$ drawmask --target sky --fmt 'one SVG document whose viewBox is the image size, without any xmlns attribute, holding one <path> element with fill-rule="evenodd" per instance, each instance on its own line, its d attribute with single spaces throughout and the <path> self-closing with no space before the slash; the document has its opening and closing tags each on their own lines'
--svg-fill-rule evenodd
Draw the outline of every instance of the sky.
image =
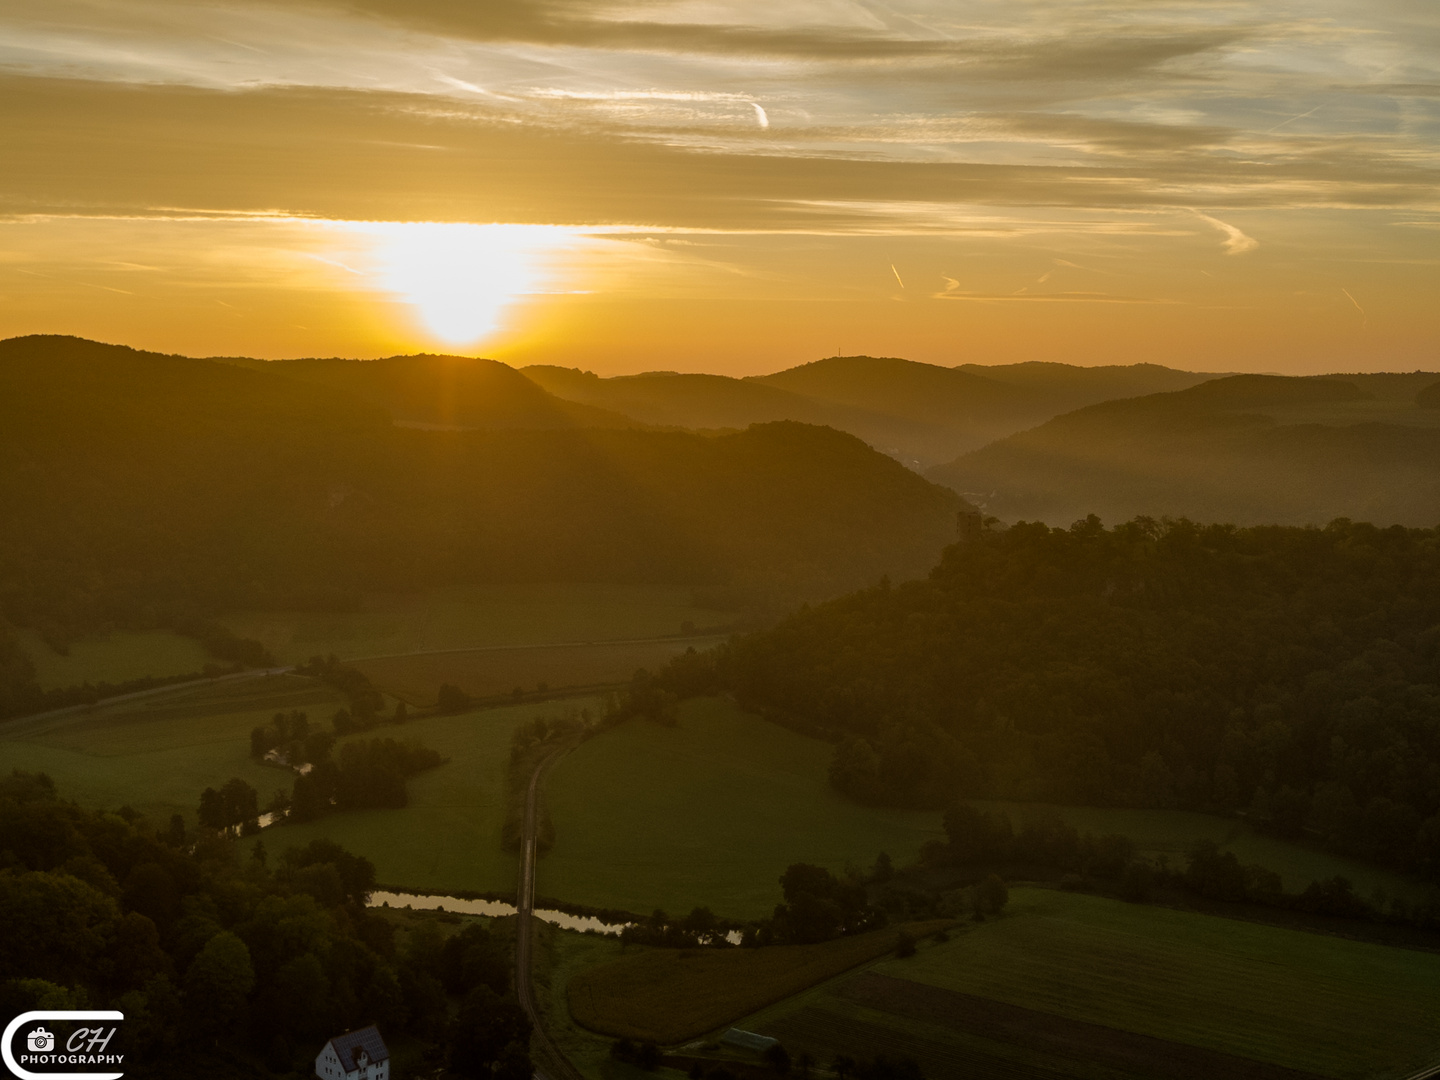
<svg viewBox="0 0 1440 1080">
<path fill-rule="evenodd" d="M 187 355 L 374 356 L 430 351 L 579 367 L 605 374 L 658 370 L 761 374 L 839 353 L 901 356 L 933 363 L 1160 363 L 1197 370 L 1301 372 L 1440 369 L 1440 5 L 1431 0 L 913 0 L 693 0 L 604 4 L 582 0 L 245 0 L 8 0 L 0 9 L 0 335 L 66 333 Z"/>
</svg>

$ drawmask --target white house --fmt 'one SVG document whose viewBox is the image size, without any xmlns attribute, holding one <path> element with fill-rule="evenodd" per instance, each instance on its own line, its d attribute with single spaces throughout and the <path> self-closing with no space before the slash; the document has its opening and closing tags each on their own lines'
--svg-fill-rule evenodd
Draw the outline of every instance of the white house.
<svg viewBox="0 0 1440 1080">
<path fill-rule="evenodd" d="M 316 1059 L 315 1074 L 322 1080 L 390 1080 L 390 1054 L 376 1027 L 373 1025 L 337 1036 L 328 1041 Z"/>
</svg>

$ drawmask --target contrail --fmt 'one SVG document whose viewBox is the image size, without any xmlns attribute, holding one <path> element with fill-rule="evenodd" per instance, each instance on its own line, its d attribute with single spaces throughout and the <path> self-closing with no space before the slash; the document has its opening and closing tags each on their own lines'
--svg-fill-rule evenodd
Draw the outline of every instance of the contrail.
<svg viewBox="0 0 1440 1080">
<path fill-rule="evenodd" d="M 1342 286 L 1341 290 L 1362 315 L 1362 328 L 1368 325 L 1368 316 L 1352 295 Z"/>
<path fill-rule="evenodd" d="M 890 266 L 894 274 L 902 289 L 906 289 L 903 282 L 893 262 Z"/>
<path fill-rule="evenodd" d="M 1323 107 L 1323 103 L 1304 113 L 1293 116 L 1270 129 L 1266 133 L 1272 133 L 1280 128 L 1285 126 L 1294 121 L 1311 115 Z"/>
<path fill-rule="evenodd" d="M 769 129 L 770 123 L 766 111 L 760 104 L 751 102 L 752 107 L 755 111 L 758 124 L 761 129 Z"/>
</svg>

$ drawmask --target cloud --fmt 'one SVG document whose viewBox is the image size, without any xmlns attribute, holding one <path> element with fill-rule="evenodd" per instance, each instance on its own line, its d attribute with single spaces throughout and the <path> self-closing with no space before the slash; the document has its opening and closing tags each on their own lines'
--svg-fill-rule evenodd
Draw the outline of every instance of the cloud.
<svg viewBox="0 0 1440 1080">
<path fill-rule="evenodd" d="M 1222 245 L 1228 255 L 1238 255 L 1247 253 L 1259 248 L 1259 242 L 1243 232 L 1237 227 L 1198 211 L 1193 211 L 1199 218 L 1222 232 L 1225 237 Z"/>
</svg>

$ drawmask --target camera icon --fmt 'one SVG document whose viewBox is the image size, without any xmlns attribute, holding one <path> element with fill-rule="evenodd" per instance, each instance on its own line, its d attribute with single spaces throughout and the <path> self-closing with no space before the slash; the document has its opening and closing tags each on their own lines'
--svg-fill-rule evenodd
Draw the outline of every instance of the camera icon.
<svg viewBox="0 0 1440 1080">
<path fill-rule="evenodd" d="M 48 1052 L 54 1050 L 55 1036 L 42 1026 L 30 1032 L 27 1038 L 27 1046 L 30 1051 L 36 1053 Z"/>
</svg>

